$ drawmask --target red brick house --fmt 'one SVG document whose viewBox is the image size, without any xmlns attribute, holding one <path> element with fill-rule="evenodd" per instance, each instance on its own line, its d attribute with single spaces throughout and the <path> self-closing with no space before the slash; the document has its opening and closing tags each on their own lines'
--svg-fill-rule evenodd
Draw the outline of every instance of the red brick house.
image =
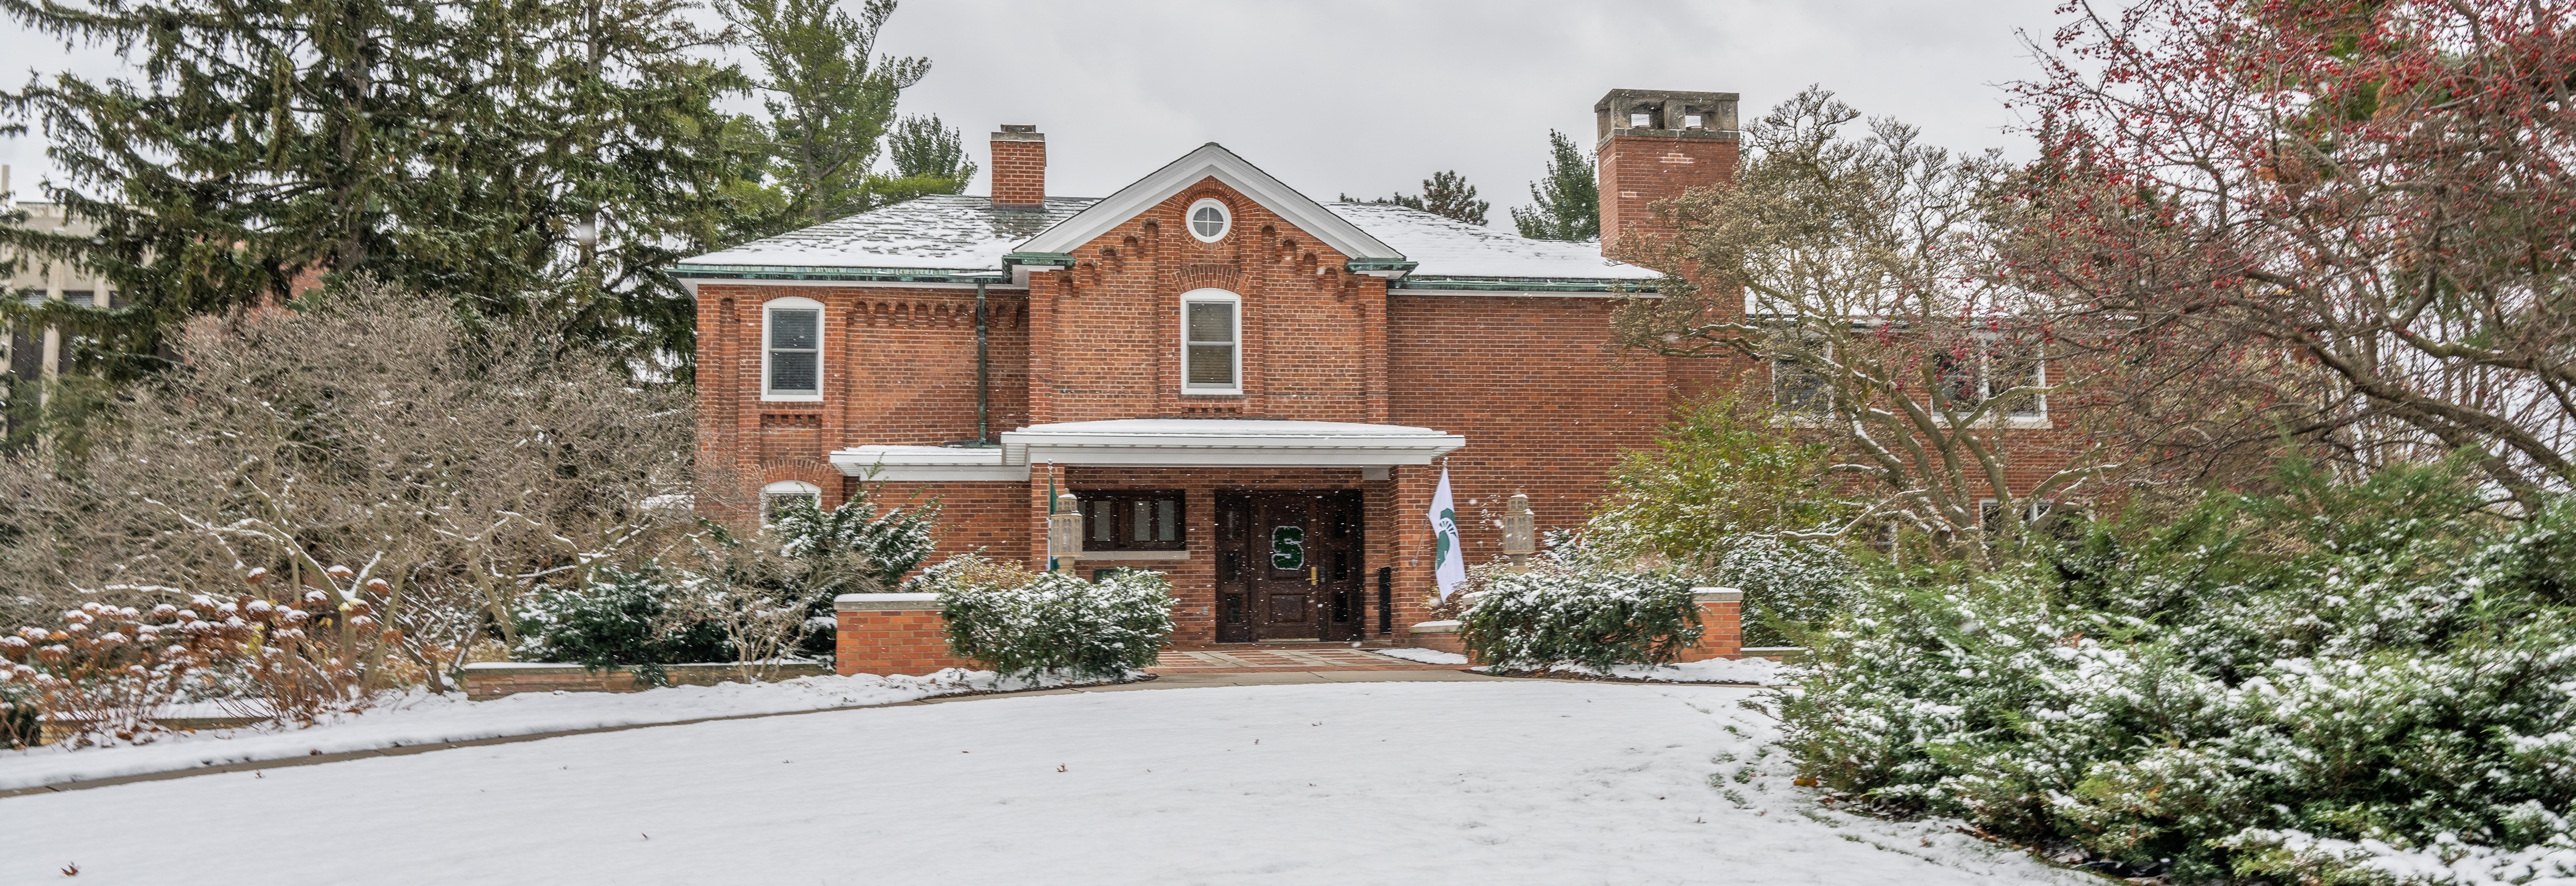
<svg viewBox="0 0 2576 886">
<path fill-rule="evenodd" d="M 1597 244 L 1538 241 L 1394 206 L 1320 202 L 1211 142 L 1102 199 L 1048 195 L 1044 136 L 1023 125 L 992 134 L 992 197 L 932 196 L 691 259 L 676 268 L 698 299 L 699 461 L 765 496 L 810 495 L 829 508 L 869 482 L 894 499 L 935 496 L 945 504 L 941 551 L 975 550 L 1044 566 L 1050 490 L 1076 494 L 1087 529 L 1078 569 L 1151 568 L 1169 573 L 1179 599 L 1177 644 L 1401 638 L 1403 628 L 1428 617 L 1434 590 L 1426 509 L 1444 463 L 1451 477 L 1470 564 L 1496 557 L 1505 499 L 1526 492 L 1542 528 L 1581 523 L 1619 451 L 1646 444 L 1677 402 L 1746 367 L 1610 352 L 1608 322 L 1620 293 L 1653 285 L 1653 271 L 1603 258 Z M 1737 155 L 1735 94 L 1616 90 L 1596 106 L 1604 241 L 1652 223 L 1648 203 L 1730 177 Z M 1274 556 L 1275 540 L 1302 538 L 1293 556 Z"/>
</svg>

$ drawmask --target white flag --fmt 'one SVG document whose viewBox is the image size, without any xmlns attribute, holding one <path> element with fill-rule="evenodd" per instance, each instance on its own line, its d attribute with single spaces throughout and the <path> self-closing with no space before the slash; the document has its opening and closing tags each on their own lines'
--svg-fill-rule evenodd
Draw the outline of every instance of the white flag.
<svg viewBox="0 0 2576 886">
<path fill-rule="evenodd" d="M 1435 532 L 1435 576 L 1438 598 L 1443 601 L 1467 578 L 1448 474 L 1445 467 L 1430 507 L 1429 520 Z"/>
</svg>

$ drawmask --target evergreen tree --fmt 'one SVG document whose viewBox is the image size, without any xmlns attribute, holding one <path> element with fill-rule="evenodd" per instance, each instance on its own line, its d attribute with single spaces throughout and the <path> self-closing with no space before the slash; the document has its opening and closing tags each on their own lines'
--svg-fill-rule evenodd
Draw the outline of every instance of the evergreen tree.
<svg viewBox="0 0 2576 886">
<path fill-rule="evenodd" d="M 968 157 L 960 130 L 945 126 L 937 116 L 912 115 L 903 119 L 888 139 L 888 152 L 898 178 L 944 178 L 956 183 L 954 193 L 961 192 L 979 169 Z"/>
<path fill-rule="evenodd" d="M 897 7 L 895 0 L 867 0 L 856 19 L 836 7 L 835 0 L 733 0 L 722 5 L 725 15 L 743 29 L 751 53 L 768 71 L 758 87 L 772 96 L 765 103 L 770 119 L 763 145 L 770 155 L 772 179 L 766 186 L 776 197 L 767 204 L 776 213 L 759 225 L 768 233 L 827 221 L 880 206 L 872 185 L 883 181 L 868 174 L 892 123 L 901 91 L 917 83 L 929 70 L 929 60 L 916 57 L 871 59 L 878 33 Z"/>
<path fill-rule="evenodd" d="M 37 259 L 80 263 L 96 270 L 118 290 L 119 309 L 86 319 L 110 377 L 127 378 L 158 368 L 163 338 L 191 315 L 292 298 L 303 279 L 335 284 L 361 273 L 454 302 L 470 316 L 555 315 L 584 343 L 645 357 L 663 355 L 686 378 L 695 318 L 682 288 L 664 274 L 673 260 L 718 238 L 728 211 L 721 186 L 740 166 L 724 144 L 737 125 L 715 102 L 746 85 L 737 69 L 701 58 L 712 37 L 691 23 L 680 0 L 576 0 L 562 3 L 452 4 L 413 0 L 310 5 L 273 0 L 167 0 L 74 7 L 33 0 L 0 0 L 17 24 L 74 43 L 114 45 L 142 76 L 92 81 L 64 73 L 0 96 L 0 109 L 16 127 L 39 121 L 68 180 L 44 192 L 99 230 L 89 238 L 18 228 L 0 229 L 0 243 Z"/>
<path fill-rule="evenodd" d="M 1490 202 L 1477 199 L 1477 189 L 1465 182 L 1462 175 L 1454 171 L 1440 171 L 1423 181 L 1424 192 L 1419 195 L 1398 193 L 1385 198 L 1357 201 L 1345 194 L 1339 196 L 1342 201 L 1402 206 L 1481 226 L 1486 225 Z"/>
<path fill-rule="evenodd" d="M 1511 212 L 1515 225 L 1523 236 L 1535 239 L 1582 241 L 1600 237 L 1598 186 L 1594 174 L 1592 158 L 1563 133 L 1552 130 L 1550 134 L 1551 149 L 1547 178 L 1531 184 L 1530 191 L 1536 205 L 1528 208 L 1514 208 Z"/>
</svg>

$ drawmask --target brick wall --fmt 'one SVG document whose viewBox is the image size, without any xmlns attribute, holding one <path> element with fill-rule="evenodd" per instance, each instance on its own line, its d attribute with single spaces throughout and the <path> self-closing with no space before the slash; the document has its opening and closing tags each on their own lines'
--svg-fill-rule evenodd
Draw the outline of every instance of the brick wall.
<svg viewBox="0 0 2576 886">
<path fill-rule="evenodd" d="M 944 621 L 934 603 L 920 609 L 837 611 L 835 668 L 838 674 L 926 675 L 944 668 L 984 669 L 978 663 L 951 655 L 944 630 Z"/>
<path fill-rule="evenodd" d="M 768 482 L 793 479 L 813 483 L 825 490 L 825 507 L 837 506 L 848 491 L 841 473 L 827 463 L 830 450 L 872 443 L 932 445 L 975 438 L 976 386 L 974 292 L 971 287 L 848 287 L 748 284 L 702 284 L 698 293 L 697 461 L 712 487 L 730 486 L 742 498 Z M 822 402 L 763 402 L 761 373 L 763 306 L 773 300 L 793 296 L 824 304 Z M 1028 318 L 1024 291 L 987 290 L 990 425 L 995 433 L 1027 424 Z"/>
<path fill-rule="evenodd" d="M 1667 359 L 1615 355 L 1604 350 L 1613 300 L 1598 298 L 1416 294 L 1399 290 L 1388 298 L 1391 419 L 1398 424 L 1432 427 L 1466 436 L 1469 444 L 1446 459 L 1468 564 L 1487 563 L 1500 555 L 1499 521 L 1510 494 L 1527 493 L 1540 529 L 1576 527 L 1605 487 L 1605 474 L 1623 449 L 1644 446 L 1671 413 L 1672 397 Z M 1424 518 L 1442 466 L 1395 468 L 1394 524 L 1402 540 L 1395 563 L 1399 623 L 1429 619 L 1433 588 L 1429 525 Z"/>
</svg>

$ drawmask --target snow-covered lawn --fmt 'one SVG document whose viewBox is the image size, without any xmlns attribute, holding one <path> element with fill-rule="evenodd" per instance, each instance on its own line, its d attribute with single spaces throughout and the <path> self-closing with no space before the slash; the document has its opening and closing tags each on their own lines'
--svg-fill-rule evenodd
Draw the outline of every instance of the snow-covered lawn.
<svg viewBox="0 0 2576 886">
<path fill-rule="evenodd" d="M 634 693 L 565 692 L 520 694 L 471 703 L 459 697 L 417 694 L 365 712 L 298 729 L 237 729 L 165 734 L 144 745 L 74 749 L 52 746 L 16 751 L 0 749 L 0 790 L 234 763 L 571 730 L 892 703 L 978 691 L 1032 688 L 1026 680 L 1000 680 L 994 672 L 949 669 L 926 677 L 861 675 L 800 678 L 772 683 L 669 687 Z M 1035 685 L 1062 685 L 1064 681 L 1051 679 Z"/>
<path fill-rule="evenodd" d="M 1719 659 L 1659 666 L 1623 665 L 1612 668 L 1611 677 L 1655 682 L 1778 685 L 1788 681 L 1777 662 L 1763 658 Z M 1378 654 L 1419 663 L 1465 665 L 1469 660 L 1466 655 L 1422 648 L 1389 648 L 1372 650 Z M 1559 669 L 1573 673 L 1594 674 L 1598 672 L 1580 665 L 1567 664 Z"/>
<path fill-rule="evenodd" d="M 1735 705 L 1753 690 L 1712 686 L 1480 681 L 1259 686 L 1026 696 L 692 724 L 0 799 L 0 882 L 53 882 L 64 865 L 78 863 L 81 883 L 299 884 L 614 883 L 1403 883 L 1845 883 L 1961 884 L 2098 882 L 1989 847 L 1936 824 L 1871 821 L 1816 806 L 1763 748 L 1767 721 Z M 286 837 L 297 847 L 288 860 L 253 849 Z"/>
</svg>

